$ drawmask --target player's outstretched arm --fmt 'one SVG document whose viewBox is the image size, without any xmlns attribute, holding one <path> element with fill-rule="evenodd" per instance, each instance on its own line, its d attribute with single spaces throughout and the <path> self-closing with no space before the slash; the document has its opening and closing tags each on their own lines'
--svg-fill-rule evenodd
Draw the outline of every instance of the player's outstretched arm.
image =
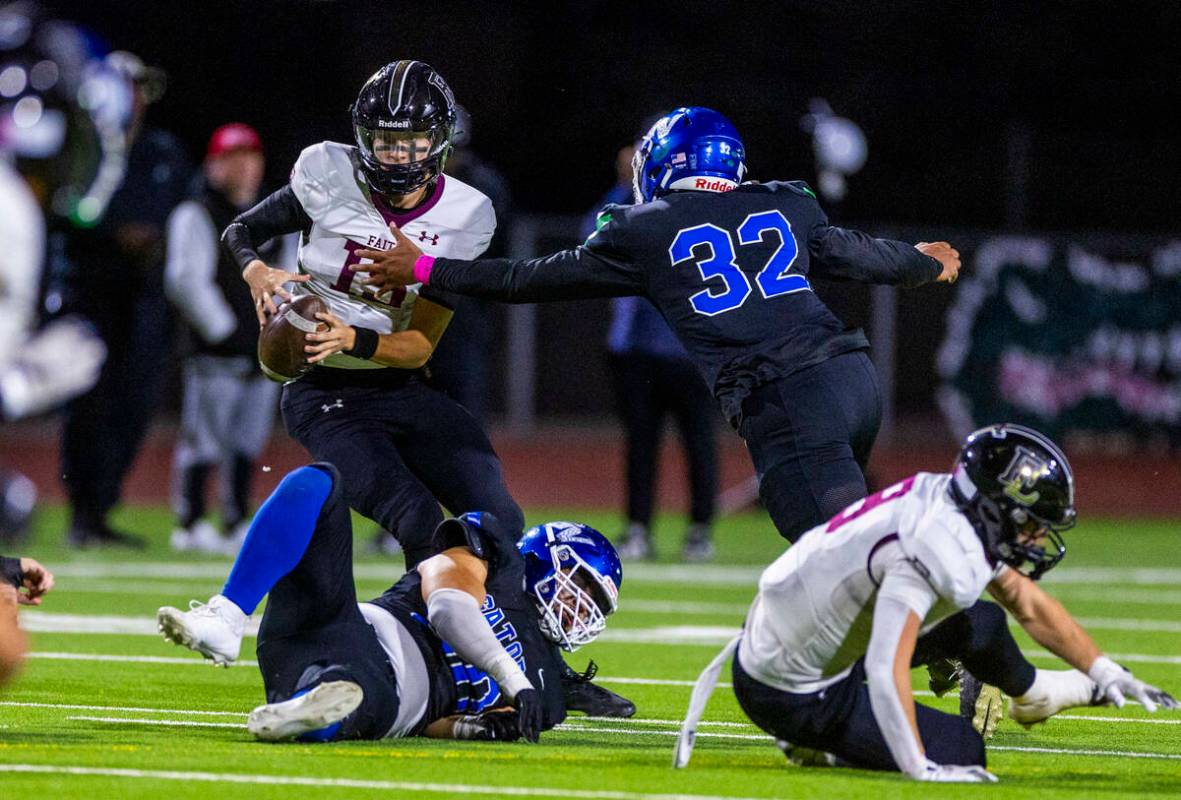
<svg viewBox="0 0 1181 800">
<path fill-rule="evenodd" d="M 859 231 L 832 226 L 819 226 L 812 231 L 808 244 L 813 273 L 820 277 L 869 283 L 901 285 L 912 288 L 933 281 L 955 282 L 960 266 L 959 253 L 946 242 L 922 243 L 913 246 L 904 242 L 875 238 Z"/>
<path fill-rule="evenodd" d="M 420 283 L 462 295 L 480 297 L 511 303 L 525 303 L 637 295 L 643 292 L 640 272 L 617 250 L 595 241 L 601 237 L 605 242 L 607 234 L 599 233 L 582 246 L 535 259 L 480 259 L 472 261 L 424 256 L 418 247 L 391 223 L 390 230 L 397 244 L 390 250 L 357 250 L 357 256 L 374 261 L 358 270 L 370 272 L 364 283 L 376 286 L 381 293 L 412 283 Z"/>
<path fill-rule="evenodd" d="M 1151 713 L 1159 707 L 1174 709 L 1181 707 L 1170 694 L 1137 679 L 1128 671 L 1103 654 L 1090 636 L 1057 599 L 1045 592 L 1037 583 L 1013 569 L 1006 569 L 988 585 L 989 593 L 1006 608 L 1034 640 L 1078 670 L 1087 674 L 1097 685 L 1102 696 L 1119 707 L 1123 706 L 1128 696 L 1136 699 Z"/>
<path fill-rule="evenodd" d="M 481 612 L 488 570 L 487 563 L 467 547 L 459 546 L 450 548 L 422 562 L 417 568 L 422 580 L 422 594 L 428 608 L 428 619 L 438 635 L 450 644 L 462 658 L 489 674 L 517 709 L 517 720 L 521 736 L 531 742 L 538 742 L 542 721 L 542 707 L 539 696 L 521 668 L 496 637 Z"/>
</svg>

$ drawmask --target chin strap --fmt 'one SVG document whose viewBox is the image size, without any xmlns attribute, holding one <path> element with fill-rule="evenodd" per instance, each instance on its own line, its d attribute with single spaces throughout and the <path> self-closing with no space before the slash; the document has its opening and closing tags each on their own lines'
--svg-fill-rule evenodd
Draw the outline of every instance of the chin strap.
<svg viewBox="0 0 1181 800">
<path fill-rule="evenodd" d="M 729 641 L 700 674 L 693 688 L 688 708 L 676 742 L 673 763 L 674 768 L 682 768 L 688 765 L 695 742 L 696 729 L 705 709 L 707 703 L 715 688 L 722 668 L 736 650 L 741 639 L 741 634 Z"/>
</svg>

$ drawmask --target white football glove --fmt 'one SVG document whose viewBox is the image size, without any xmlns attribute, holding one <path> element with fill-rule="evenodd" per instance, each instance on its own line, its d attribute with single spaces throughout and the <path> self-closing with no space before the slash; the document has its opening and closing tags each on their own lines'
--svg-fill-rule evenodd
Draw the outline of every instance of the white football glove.
<svg viewBox="0 0 1181 800">
<path fill-rule="evenodd" d="M 1149 712 L 1155 712 L 1157 708 L 1174 709 L 1181 707 L 1177 700 L 1162 690 L 1137 679 L 1129 671 L 1105 656 L 1099 656 L 1088 670 L 1088 675 L 1097 685 L 1097 693 L 1100 700 L 1113 703 L 1117 708 L 1121 708 L 1126 704 L 1128 696 L 1136 700 Z"/>
<path fill-rule="evenodd" d="M 13 359 L 0 367 L 0 408 L 3 418 L 13 420 L 48 410 L 90 389 L 96 382 L 107 353 L 105 344 L 89 324 L 76 317 L 62 317 L 36 331 Z"/>
<path fill-rule="evenodd" d="M 997 782 L 998 778 L 982 766 L 974 765 L 945 765 L 937 764 L 928 759 L 921 772 L 913 777 L 919 781 L 968 783 L 977 782 Z"/>
</svg>

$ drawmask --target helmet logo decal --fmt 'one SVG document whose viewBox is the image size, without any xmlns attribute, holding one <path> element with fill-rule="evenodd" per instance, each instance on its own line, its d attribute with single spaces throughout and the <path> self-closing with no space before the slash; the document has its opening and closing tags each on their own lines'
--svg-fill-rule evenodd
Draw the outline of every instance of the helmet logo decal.
<svg viewBox="0 0 1181 800">
<path fill-rule="evenodd" d="M 1032 506 L 1040 497 L 1040 493 L 1032 490 L 1038 480 L 1048 473 L 1049 467 L 1048 463 L 1031 450 L 1017 446 L 1015 455 L 1006 469 L 997 479 L 1003 485 L 1005 495 L 1025 506 Z"/>
</svg>

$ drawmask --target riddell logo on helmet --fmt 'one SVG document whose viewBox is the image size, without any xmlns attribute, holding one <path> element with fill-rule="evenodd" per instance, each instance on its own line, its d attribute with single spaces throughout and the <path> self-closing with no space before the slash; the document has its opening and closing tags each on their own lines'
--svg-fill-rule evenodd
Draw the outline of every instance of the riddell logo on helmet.
<svg viewBox="0 0 1181 800">
<path fill-rule="evenodd" d="M 392 120 L 380 119 L 377 121 L 378 127 L 385 128 L 405 129 L 410 127 L 410 120 Z"/>
<path fill-rule="evenodd" d="M 720 179 L 713 179 L 700 177 L 695 179 L 693 188 L 699 190 L 722 192 L 732 191 L 735 187 L 733 182 Z"/>
</svg>

